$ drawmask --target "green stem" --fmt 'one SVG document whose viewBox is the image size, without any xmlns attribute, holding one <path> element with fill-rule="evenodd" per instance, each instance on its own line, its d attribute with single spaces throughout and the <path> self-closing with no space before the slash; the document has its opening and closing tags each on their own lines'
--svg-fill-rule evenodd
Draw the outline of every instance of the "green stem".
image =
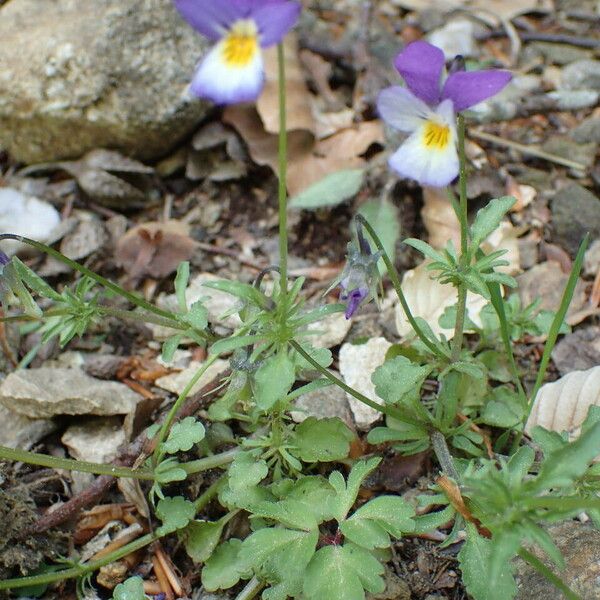
<svg viewBox="0 0 600 600">
<path fill-rule="evenodd" d="M 403 422 L 415 425 L 422 425 L 420 421 L 407 415 L 406 411 L 402 411 L 394 407 L 384 405 L 376 403 L 366 396 L 349 386 L 342 380 L 338 378 L 320 364 L 311 356 L 307 353 L 297 341 L 291 340 L 289 343 L 297 352 L 325 377 L 359 401 L 373 409 Z"/>
<path fill-rule="evenodd" d="M 383 245 L 380 239 L 368 221 L 361 214 L 357 214 L 355 217 L 363 226 L 367 231 L 380 252 L 393 286 L 406 316 L 411 326 L 421 341 L 438 357 L 444 359 L 448 358 L 424 333 L 413 316 L 402 290 L 399 274 L 397 270 L 387 254 Z"/>
<path fill-rule="evenodd" d="M 107 464 L 89 462 L 63 458 L 59 458 L 27 451 L 0 446 L 0 459 L 23 462 L 29 464 L 58 469 L 91 473 L 98 475 L 105 475 L 143 480 L 154 480 L 154 476 L 150 471 L 143 469 L 135 469 Z"/>
<path fill-rule="evenodd" d="M 255 597 L 261 590 L 265 584 L 257 578 L 258 577 L 253 577 L 245 586 L 239 594 L 237 595 L 235 600 L 250 600 Z"/>
<path fill-rule="evenodd" d="M 154 466 L 158 465 L 162 459 L 164 453 L 161 446 L 168 434 L 178 411 L 187 398 L 193 388 L 208 369 L 217 359 L 218 355 L 208 356 L 204 363 L 196 372 L 185 387 L 170 410 L 158 434 L 156 446 L 154 450 L 152 462 Z"/>
<path fill-rule="evenodd" d="M 457 216 L 460 224 L 461 243 L 459 264 L 463 269 L 468 267 L 469 256 L 468 225 L 467 186 L 465 140 L 465 121 L 463 116 L 458 114 L 458 130 L 459 180 L 459 203 Z M 464 336 L 464 328 L 466 313 L 467 289 L 466 284 L 463 282 L 458 285 L 458 297 L 457 310 L 454 334 L 452 343 L 451 362 L 457 362 L 461 354 Z"/>
<path fill-rule="evenodd" d="M 279 178 L 278 187 L 279 221 L 280 289 L 281 305 L 285 307 L 287 292 L 288 248 L 287 225 L 287 190 L 286 186 L 287 178 L 287 132 L 286 113 L 285 60 L 283 43 L 279 43 L 277 48 L 278 68 L 279 114 L 278 162 L 278 174 Z M 282 318 L 285 318 L 286 311 L 282 310 Z"/>
<path fill-rule="evenodd" d="M 180 464 L 179 467 L 186 471 L 187 475 L 205 471 L 215 468 L 221 467 L 230 463 L 234 460 L 235 456 L 241 451 L 237 448 L 225 452 L 193 461 Z"/>
<path fill-rule="evenodd" d="M 99 275 L 82 265 L 68 258 L 61 253 L 44 244 L 22 236 L 10 234 L 0 234 L 0 241 L 5 240 L 14 240 L 22 242 L 31 246 L 43 252 L 82 274 L 92 279 L 107 289 L 124 298 L 135 305 L 170 321 L 176 321 L 170 312 L 159 308 L 147 302 L 142 298 L 128 292 L 118 285 Z"/>
<path fill-rule="evenodd" d="M 444 474 L 453 479 L 456 483 L 460 483 L 461 479 L 454 464 L 453 458 L 449 450 L 445 437 L 441 432 L 436 430 L 429 435 L 432 447 Z"/>
</svg>

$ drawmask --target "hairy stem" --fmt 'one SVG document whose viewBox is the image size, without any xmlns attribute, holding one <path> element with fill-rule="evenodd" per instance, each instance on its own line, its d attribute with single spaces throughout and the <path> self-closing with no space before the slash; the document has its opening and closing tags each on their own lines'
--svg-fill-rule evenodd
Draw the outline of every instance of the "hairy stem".
<svg viewBox="0 0 600 600">
<path fill-rule="evenodd" d="M 221 467 L 230 463 L 234 460 L 235 456 L 241 451 L 237 448 L 225 452 L 193 461 L 183 463 L 179 465 L 187 474 L 191 474 L 209 470 L 214 468 Z"/>
<path fill-rule="evenodd" d="M 456 469 L 452 456 L 450 452 L 444 435 L 441 432 L 437 431 L 432 432 L 430 436 L 432 447 L 444 474 L 453 479 L 456 483 L 460 483 L 460 477 Z"/>
<path fill-rule="evenodd" d="M 59 458 L 37 453 L 0 446 L 0 459 L 24 462 L 29 464 L 53 468 L 90 473 L 98 475 L 104 475 L 144 480 L 154 480 L 153 474 L 149 471 L 145 469 L 136 469 L 108 464 L 96 463 L 63 458 Z"/>
<path fill-rule="evenodd" d="M 369 234 L 380 252 L 387 269 L 388 274 L 398 297 L 405 314 L 411 326 L 421 341 L 437 356 L 444 359 L 448 359 L 441 351 L 424 333 L 413 316 L 402 290 L 399 274 L 397 270 L 387 254 L 380 239 L 372 227 L 362 214 L 357 214 L 355 218 L 362 224 Z"/>
<path fill-rule="evenodd" d="M 462 268 L 468 267 L 469 256 L 468 239 L 468 217 L 467 194 L 466 154 L 465 151 L 465 124 L 464 117 L 459 114 L 458 119 L 458 143 L 459 165 L 459 208 L 457 216 L 459 220 L 461 239 L 460 258 L 459 263 Z M 465 283 L 461 282 L 458 286 L 458 301 L 454 335 L 452 343 L 451 361 L 455 362 L 459 360 L 462 348 L 464 335 L 464 328 L 466 312 L 467 288 Z"/>
<path fill-rule="evenodd" d="M 278 162 L 278 174 L 279 178 L 278 187 L 279 221 L 280 283 L 281 303 L 284 307 L 287 294 L 288 258 L 287 215 L 287 134 L 286 111 L 285 64 L 284 48 L 283 43 L 279 43 L 277 48 L 278 68 L 279 112 Z M 285 318 L 286 311 L 282 310 L 282 318 Z"/>
</svg>

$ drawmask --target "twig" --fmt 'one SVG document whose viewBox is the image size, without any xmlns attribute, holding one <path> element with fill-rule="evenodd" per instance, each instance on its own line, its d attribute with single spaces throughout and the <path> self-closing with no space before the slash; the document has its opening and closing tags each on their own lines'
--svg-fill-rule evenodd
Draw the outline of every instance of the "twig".
<svg viewBox="0 0 600 600">
<path fill-rule="evenodd" d="M 526 154 L 565 166 L 572 169 L 585 172 L 586 168 L 583 164 L 543 151 L 535 147 L 522 144 L 509 140 L 504 139 L 498 136 L 481 131 L 470 129 L 469 136 L 484 140 L 517 150 Z"/>
</svg>

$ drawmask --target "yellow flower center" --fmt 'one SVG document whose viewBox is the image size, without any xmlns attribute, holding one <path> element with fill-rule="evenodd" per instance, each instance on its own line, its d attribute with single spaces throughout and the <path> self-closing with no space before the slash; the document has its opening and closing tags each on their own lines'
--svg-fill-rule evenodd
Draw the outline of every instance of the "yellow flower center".
<svg viewBox="0 0 600 600">
<path fill-rule="evenodd" d="M 424 142 L 427 148 L 433 150 L 444 150 L 450 142 L 450 130 L 449 126 L 432 121 L 428 121 L 425 127 L 424 134 Z"/>
<path fill-rule="evenodd" d="M 257 28 L 254 22 L 250 20 L 242 20 L 237 22 L 233 25 L 223 41 L 223 57 L 226 63 L 230 67 L 242 68 L 247 66 L 251 63 L 259 49 Z"/>
</svg>

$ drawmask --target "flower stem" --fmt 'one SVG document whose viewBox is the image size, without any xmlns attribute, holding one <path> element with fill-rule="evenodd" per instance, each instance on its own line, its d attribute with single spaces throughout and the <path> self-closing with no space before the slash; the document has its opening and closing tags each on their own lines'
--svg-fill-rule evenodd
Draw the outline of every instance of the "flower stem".
<svg viewBox="0 0 600 600">
<path fill-rule="evenodd" d="M 459 166 L 459 203 L 457 216 L 459 221 L 461 238 L 460 258 L 459 263 L 462 268 L 468 267 L 469 256 L 468 239 L 468 217 L 467 194 L 466 158 L 465 145 L 465 123 L 463 115 L 458 114 L 458 144 Z M 465 283 L 460 283 L 457 290 L 458 296 L 457 310 L 454 334 L 452 343 L 451 362 L 457 362 L 461 354 L 464 336 L 464 329 L 466 313 L 467 289 Z"/>
<path fill-rule="evenodd" d="M 388 274 L 407 318 L 412 328 L 423 343 L 437 356 L 447 360 L 448 357 L 444 355 L 440 348 L 433 343 L 424 333 L 413 316 L 402 290 L 399 274 L 386 252 L 384 247 L 379 237 L 363 215 L 357 214 L 355 217 L 367 231 L 380 252 L 387 269 Z"/>
<path fill-rule="evenodd" d="M 61 458 L 46 455 L 37 453 L 0 446 L 0 459 L 23 462 L 29 464 L 58 469 L 90 473 L 98 475 L 105 475 L 117 477 L 124 477 L 142 480 L 154 480 L 154 476 L 150 471 L 143 469 L 133 469 L 126 467 Z"/>
<path fill-rule="evenodd" d="M 245 586 L 239 594 L 237 595 L 235 600 L 250 600 L 256 596 L 261 590 L 265 584 L 257 578 L 258 577 L 253 577 Z"/>
<path fill-rule="evenodd" d="M 439 431 L 435 430 L 430 436 L 432 447 L 444 474 L 453 479 L 456 483 L 460 483 L 460 477 L 456 469 L 452 456 L 450 452 L 444 435 Z"/>
<path fill-rule="evenodd" d="M 287 227 L 287 190 L 286 186 L 287 176 L 287 134 L 286 111 L 285 64 L 284 48 L 283 43 L 279 43 L 277 47 L 278 69 L 279 111 L 278 163 L 278 174 L 279 178 L 278 187 L 279 220 L 280 290 L 281 305 L 285 306 L 287 291 L 288 246 Z M 285 318 L 286 311 L 282 310 L 282 318 Z"/>
<path fill-rule="evenodd" d="M 166 438 L 178 411 L 181 406 L 185 401 L 193 388 L 208 369 L 218 358 L 218 354 L 207 357 L 204 363 L 193 376 L 183 390 L 170 410 L 158 434 L 157 441 L 153 455 L 152 463 L 155 467 L 162 459 L 164 453 L 161 447 L 162 443 Z"/>
<path fill-rule="evenodd" d="M 241 451 L 237 448 L 235 448 L 219 454 L 217 454 L 200 459 L 183 463 L 179 465 L 188 475 L 204 471 L 223 466 L 232 462 L 237 454 Z"/>
</svg>

